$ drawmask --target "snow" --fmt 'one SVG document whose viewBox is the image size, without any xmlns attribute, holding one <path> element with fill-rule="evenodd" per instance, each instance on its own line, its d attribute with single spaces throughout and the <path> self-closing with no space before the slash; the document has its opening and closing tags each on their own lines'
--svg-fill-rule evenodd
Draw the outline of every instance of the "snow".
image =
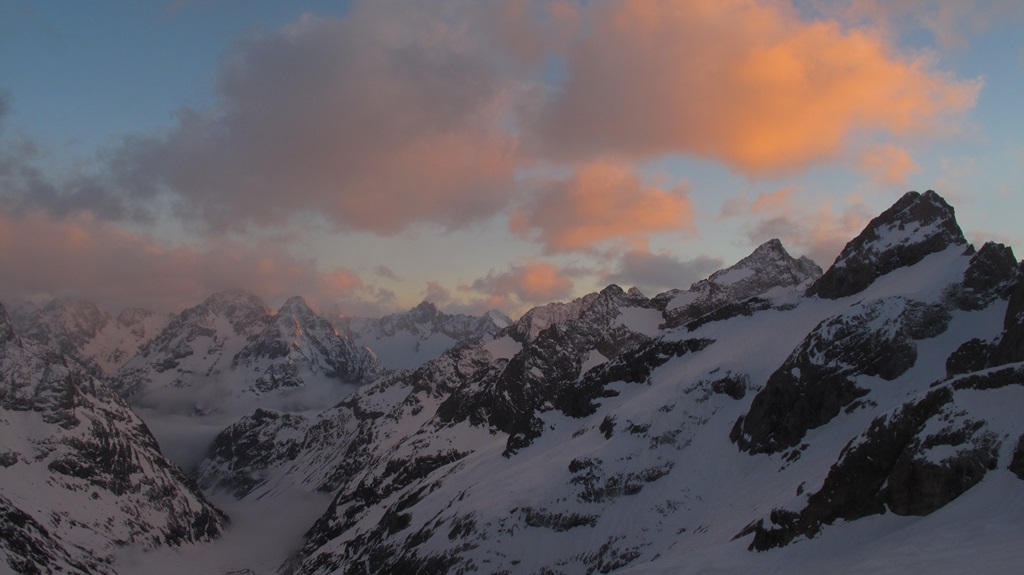
<svg viewBox="0 0 1024 575">
<path fill-rule="evenodd" d="M 658 335 L 660 331 L 659 327 L 664 321 L 662 314 L 657 310 L 648 308 L 632 307 L 624 307 L 620 309 L 618 321 L 627 328 L 631 330 L 645 335 L 652 336 Z"/>
<path fill-rule="evenodd" d="M 330 495 L 295 490 L 272 498 L 240 502 L 225 495 L 213 495 L 212 502 L 228 514 L 232 521 L 222 537 L 212 543 L 176 548 L 165 548 L 149 551 L 141 551 L 130 548 L 121 549 L 115 558 L 120 573 L 145 573 L 149 575 L 206 575 L 216 573 L 250 573 L 254 575 L 275 575 L 283 562 L 303 545 L 302 534 L 316 519 L 331 502 Z"/>
<path fill-rule="evenodd" d="M 968 420 L 985 421 L 985 431 L 1002 442 L 997 468 L 957 499 L 926 517 L 902 517 L 891 513 L 827 525 L 818 535 L 769 552 L 748 552 L 751 537 L 735 535 L 776 509 L 801 510 L 845 450 L 874 421 L 944 384 L 946 357 L 971 337 L 992 341 L 1001 334 L 1005 300 L 978 311 L 951 310 L 948 329 L 934 337 L 913 341 L 918 356 L 913 366 L 891 381 L 854 374 L 856 385 L 868 391 L 864 403 L 807 432 L 793 452 L 751 455 L 740 451 L 728 436 L 772 374 L 819 324 L 826 345 L 842 319 L 893 336 L 910 302 L 941 303 L 947 285 L 960 281 L 969 260 L 961 246 L 953 246 L 881 277 L 860 294 L 835 300 L 805 298 L 786 286 L 768 291 L 776 307 L 745 316 L 662 331 L 663 316 L 656 310 L 617 304 L 609 318 L 634 332 L 671 341 L 702 338 L 714 341 L 702 350 L 669 358 L 640 383 L 610 382 L 588 416 L 568 417 L 555 408 L 534 413 L 544 433 L 511 455 L 506 437 L 485 423 L 443 422 L 434 414 L 454 393 L 486 390 L 493 382 L 464 376 L 485 363 L 495 373 L 525 348 L 509 335 L 458 348 L 457 355 L 440 353 L 456 340 L 443 334 L 399 330 L 379 341 L 375 351 L 393 364 L 428 370 L 412 387 L 407 372 L 393 372 L 359 389 L 316 380 L 296 394 L 260 398 L 235 394 L 239 380 L 196 348 L 196 354 L 182 361 L 193 389 L 159 388 L 139 397 L 140 411 L 168 457 L 188 468 L 199 461 L 216 432 L 259 405 L 307 415 L 308 423 L 266 434 L 306 446 L 295 459 L 266 470 L 266 483 L 239 501 L 214 491 L 214 501 L 232 516 L 232 525 L 220 540 L 208 544 L 146 552 L 121 550 L 116 567 L 123 573 L 275 573 L 339 490 L 350 495 L 360 482 L 374 487 L 384 500 L 353 511 L 354 528 L 325 535 L 324 556 L 374 532 L 388 513 L 408 514 L 409 527 L 384 534 L 396 554 L 414 548 L 420 556 L 454 551 L 482 572 L 532 573 L 546 568 L 575 574 L 599 570 L 594 561 L 628 557 L 615 573 L 645 574 L 836 573 L 1016 573 L 1024 559 L 1024 482 L 1006 470 L 1023 427 L 1024 386 L 1013 385 L 993 390 L 959 390 L 941 415 L 929 420 L 922 437 Z M 580 318 L 595 297 L 533 309 L 523 328 L 527 337 L 549 324 Z M 365 438 L 366 463 L 328 495 L 316 491 L 349 454 L 346 450 Z M 396 470 L 420 457 L 454 452 L 465 456 L 401 483 Z M 19 430 L 18 447 L 41 430 L 38 415 L 29 411 L 0 422 Z M 575 350 L 585 372 L 610 360 L 595 349 Z M 713 278 L 723 287 L 752 278 L 752 269 L 734 268 Z M 905 241 L 924 230 L 886 230 L 879 245 Z M 562 531 L 543 524 L 543 517 L 576 516 L 581 522 Z M 957 447 L 938 445 L 923 454 L 937 462 L 956 453 Z M 452 539 L 453 525 L 470 518 L 477 531 Z M 676 294 L 668 310 L 697 301 L 699 292 Z M 742 397 L 714 388 L 724 380 L 744 386 Z M 23 480 L 46 482 L 45 465 L 37 465 Z M 0 470 L 0 484 L 7 485 L 21 464 Z M 534 365 L 529 372 L 542 380 L 545 373 Z M 212 406 L 197 416 L 196 406 Z M 236 341 L 218 342 L 233 350 Z M 620 486 L 631 479 L 629 493 Z"/>
<path fill-rule="evenodd" d="M 484 348 L 496 359 L 503 359 L 507 360 L 511 358 L 522 349 L 522 345 L 509 336 L 506 335 L 499 338 L 489 341 L 483 343 Z"/>
<path fill-rule="evenodd" d="M 728 286 L 755 275 L 755 270 L 747 268 L 735 268 L 729 270 L 725 273 L 720 275 L 713 275 L 712 280 L 716 283 L 722 286 Z"/>
</svg>

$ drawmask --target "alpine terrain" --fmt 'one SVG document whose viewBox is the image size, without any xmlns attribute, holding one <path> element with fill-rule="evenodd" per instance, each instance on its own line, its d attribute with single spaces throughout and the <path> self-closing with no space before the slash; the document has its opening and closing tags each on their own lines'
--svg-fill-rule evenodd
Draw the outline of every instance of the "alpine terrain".
<svg viewBox="0 0 1024 575">
<path fill-rule="evenodd" d="M 15 572 L 92 572 L 313 574 L 422 573 L 588 574 L 593 573 L 1014 573 L 1024 560 L 1024 272 L 1010 248 L 996 243 L 970 246 L 942 196 L 910 191 L 868 224 L 826 270 L 771 239 L 735 264 L 689 286 L 652 296 L 614 285 L 577 299 L 535 307 L 514 321 L 495 312 L 476 317 L 447 315 L 428 303 L 384 319 L 339 318 L 335 327 L 295 297 L 274 314 L 255 297 L 239 292 L 217 294 L 173 318 L 112 375 L 98 381 L 74 360 L 76 347 L 33 343 L 0 315 L 2 442 L 0 446 L 0 551 Z M 156 442 L 128 405 L 136 407 L 191 475 L 189 481 L 159 454 Z M 144 560 L 129 561 L 113 550 L 147 549 Z"/>
</svg>

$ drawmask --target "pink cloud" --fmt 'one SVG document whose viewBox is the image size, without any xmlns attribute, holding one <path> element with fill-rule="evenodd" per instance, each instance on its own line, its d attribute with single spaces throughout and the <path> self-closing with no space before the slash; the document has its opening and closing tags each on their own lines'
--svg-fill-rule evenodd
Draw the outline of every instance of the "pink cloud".
<svg viewBox="0 0 1024 575">
<path fill-rule="evenodd" d="M 503 83 L 488 54 L 464 36 L 463 28 L 429 5 L 357 1 L 342 21 L 308 16 L 281 31 L 251 35 L 235 45 L 224 62 L 218 81 L 219 103 L 210 110 L 182 112 L 175 126 L 165 134 L 127 139 L 112 163 L 121 186 L 135 195 L 170 192 L 184 216 L 198 217 L 215 227 L 282 224 L 296 212 L 317 213 L 341 227 L 393 235 L 414 222 L 435 222 L 452 228 L 494 214 L 506 205 L 516 160 L 516 141 L 500 128 Z"/>
<path fill-rule="evenodd" d="M 180 247 L 167 247 L 84 213 L 59 220 L 37 211 L 18 216 L 0 211 L 0 269 L 5 270 L 0 296 L 5 301 L 71 296 L 93 300 L 114 310 L 133 305 L 168 311 L 176 311 L 198 302 L 216 291 L 241 288 L 263 297 L 272 305 L 292 295 L 304 295 L 313 304 L 325 305 L 342 300 L 358 301 L 372 295 L 374 290 L 364 285 L 356 273 L 340 268 L 321 270 L 313 262 L 296 258 L 274 244 L 245 244 L 224 240 L 209 241 L 203 250 Z"/>
<path fill-rule="evenodd" d="M 689 233 L 695 232 L 693 206 L 686 192 L 679 188 L 668 191 L 652 186 L 645 186 L 641 179 L 622 165 L 609 162 L 592 162 L 577 169 L 569 178 L 547 184 L 533 200 L 528 202 L 512 215 L 509 226 L 512 232 L 520 236 L 540 241 L 548 252 L 592 251 L 602 242 L 617 240 L 644 244 L 651 233 L 670 231 Z"/>
<path fill-rule="evenodd" d="M 491 273 L 474 281 L 471 285 L 459 286 L 462 292 L 475 292 L 485 295 L 486 302 L 483 307 L 488 308 L 508 309 L 525 304 L 537 304 L 546 303 L 570 296 L 574 284 L 570 277 L 550 262 L 535 261 L 511 266 L 508 271 L 500 273 Z"/>
<path fill-rule="evenodd" d="M 898 146 L 882 144 L 872 147 L 863 154 L 858 163 L 859 168 L 870 175 L 878 184 L 901 184 L 906 183 L 908 174 L 920 171 L 919 167 L 904 148 Z"/>
</svg>

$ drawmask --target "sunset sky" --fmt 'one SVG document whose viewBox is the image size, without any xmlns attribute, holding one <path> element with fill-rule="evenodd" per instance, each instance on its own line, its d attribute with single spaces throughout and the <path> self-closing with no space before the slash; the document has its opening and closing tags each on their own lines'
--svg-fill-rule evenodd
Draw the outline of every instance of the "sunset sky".
<svg viewBox="0 0 1024 575">
<path fill-rule="evenodd" d="M 837 0 L 777 1 L 399 1 L 335 2 L 194 0 L 114 1 L 0 0 L 0 303 L 70 296 L 93 300 L 115 311 L 127 304 L 174 312 L 222 289 L 245 288 L 276 308 L 290 295 L 303 295 L 317 308 L 355 315 L 381 315 L 428 299 L 447 311 L 477 313 L 493 307 L 515 316 L 534 304 L 565 301 L 614 283 L 652 294 L 684 287 L 735 261 L 769 238 L 779 237 L 793 256 L 807 255 L 825 268 L 865 223 L 909 190 L 935 189 L 955 207 L 963 232 L 977 245 L 992 239 L 1024 251 L 1024 34 L 1024 2 Z"/>
</svg>

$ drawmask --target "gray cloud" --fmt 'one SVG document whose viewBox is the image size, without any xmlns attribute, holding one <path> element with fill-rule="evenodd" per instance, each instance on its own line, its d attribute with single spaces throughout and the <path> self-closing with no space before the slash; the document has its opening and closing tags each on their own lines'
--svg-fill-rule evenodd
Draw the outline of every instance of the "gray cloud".
<svg viewBox="0 0 1024 575">
<path fill-rule="evenodd" d="M 689 260 L 682 260 L 668 253 L 653 253 L 641 250 L 633 250 L 625 253 L 620 258 L 618 270 L 606 276 L 607 281 L 638 287 L 649 296 L 672 288 L 686 289 L 693 283 L 706 277 L 711 273 L 723 267 L 723 259 L 701 255 Z"/>
<path fill-rule="evenodd" d="M 515 164 L 515 144 L 499 128 L 503 81 L 483 54 L 439 15 L 422 6 L 400 3 L 358 2 L 343 21 L 307 16 L 282 31 L 249 36 L 237 43 L 225 59 L 218 81 L 219 103 L 216 109 L 184 111 L 167 134 L 127 138 L 110 159 L 112 181 L 138 198 L 164 192 L 179 200 L 180 215 L 199 218 L 214 227 L 278 224 L 297 212 L 313 212 L 326 216 L 340 227 L 392 234 L 419 220 L 455 227 L 493 214 L 505 206 Z"/>
</svg>

